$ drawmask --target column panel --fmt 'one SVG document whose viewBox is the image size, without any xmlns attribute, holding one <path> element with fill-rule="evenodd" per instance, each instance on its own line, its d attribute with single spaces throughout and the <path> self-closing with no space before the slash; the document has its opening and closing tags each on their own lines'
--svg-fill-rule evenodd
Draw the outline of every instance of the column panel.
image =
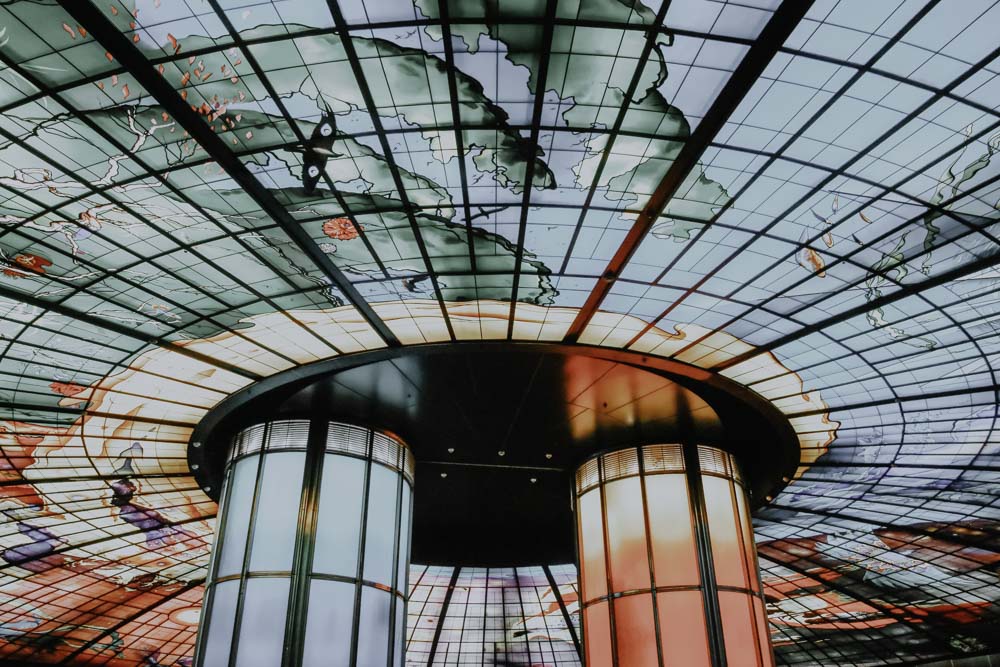
<svg viewBox="0 0 1000 667">
<path fill-rule="evenodd" d="M 665 444 L 625 449 L 591 458 L 579 467 L 576 478 L 576 504 L 585 647 L 588 664 L 603 667 L 772 667 L 773 657 L 769 643 L 746 495 L 736 462 L 730 454 L 714 448 Z"/>
<path fill-rule="evenodd" d="M 216 538 L 196 654 L 197 667 L 318 667 L 326 665 L 389 667 L 402 664 L 404 636 L 399 620 L 405 617 L 406 573 L 408 569 L 413 459 L 405 445 L 393 437 L 367 428 L 313 419 L 277 421 L 249 427 L 235 437 L 227 464 Z"/>
</svg>

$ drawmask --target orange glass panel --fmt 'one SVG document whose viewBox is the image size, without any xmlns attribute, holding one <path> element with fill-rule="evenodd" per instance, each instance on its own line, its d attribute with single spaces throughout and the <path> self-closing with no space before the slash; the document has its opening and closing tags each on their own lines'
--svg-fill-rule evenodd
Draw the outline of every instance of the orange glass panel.
<svg viewBox="0 0 1000 667">
<path fill-rule="evenodd" d="M 660 630 L 664 659 L 664 667 L 707 667 L 711 664 L 702 595 L 701 591 L 679 591 L 657 594 L 657 601 L 660 624 Z"/>
<path fill-rule="evenodd" d="M 721 478 L 703 475 L 702 479 L 709 527 L 711 545 L 717 580 L 718 584 L 723 586 L 748 587 L 745 565 L 741 545 L 743 537 L 737 524 L 731 490 L 732 482 Z"/>
<path fill-rule="evenodd" d="M 602 602 L 597 604 L 586 607 L 583 613 L 584 621 L 586 664 L 592 666 L 612 666 L 612 650 L 610 634 L 610 622 L 608 602 Z"/>
<path fill-rule="evenodd" d="M 774 663 L 773 651 L 770 641 L 770 628 L 767 622 L 766 614 L 763 601 L 758 598 L 754 598 L 753 603 L 755 616 L 757 624 L 758 639 L 762 655 L 762 664 L 766 667 L 773 667 Z"/>
<path fill-rule="evenodd" d="M 605 484 L 605 500 L 611 573 L 611 583 L 614 593 L 650 587 L 649 565 L 645 529 L 645 522 L 640 482 L 638 476 L 614 481 Z"/>
<path fill-rule="evenodd" d="M 595 488 L 581 496 L 578 501 L 579 537 L 580 546 L 582 598 L 586 601 L 607 595 L 607 586 L 601 501 L 599 489 Z"/>
<path fill-rule="evenodd" d="M 756 553 L 756 548 L 750 516 L 747 505 L 745 492 L 737 485 L 735 489 L 740 522 L 742 531 L 746 570 L 750 581 L 750 588 L 756 592 L 760 592 L 760 586 Z"/>
<path fill-rule="evenodd" d="M 719 591 L 719 599 L 728 667 L 761 667 L 761 652 L 754 626 L 754 612 L 751 600 L 756 599 L 747 594 L 728 591 Z"/>
<path fill-rule="evenodd" d="M 683 474 L 658 474 L 645 477 L 650 530 L 652 543 L 655 581 L 657 586 L 700 585 L 700 578 L 686 478 Z"/>
<path fill-rule="evenodd" d="M 658 656 L 652 602 L 652 597 L 649 593 L 622 597 L 615 599 L 615 629 L 617 644 L 618 664 L 623 667 L 658 667 Z"/>
</svg>

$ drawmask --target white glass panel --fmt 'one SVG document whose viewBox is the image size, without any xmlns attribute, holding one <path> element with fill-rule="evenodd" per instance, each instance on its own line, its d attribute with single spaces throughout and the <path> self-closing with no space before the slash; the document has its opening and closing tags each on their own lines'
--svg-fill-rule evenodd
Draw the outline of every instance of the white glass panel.
<svg viewBox="0 0 1000 667">
<path fill-rule="evenodd" d="M 363 586 L 361 612 L 359 622 L 357 665 L 369 667 L 377 667 L 387 664 L 388 654 L 390 619 L 391 612 L 390 607 L 391 598 L 389 593 L 375 588 Z M 402 646 L 401 636 L 397 640 L 397 646 Z"/>
<path fill-rule="evenodd" d="M 252 578 L 247 581 L 240 630 L 236 667 L 275 667 L 281 664 L 289 588 L 289 578 Z"/>
<path fill-rule="evenodd" d="M 224 508 L 226 513 L 225 533 L 219 558 L 218 577 L 239 573 L 243 563 L 257 471 L 258 457 L 250 457 L 239 460 L 234 466 L 229 481 L 232 490 Z"/>
<path fill-rule="evenodd" d="M 355 586 L 349 583 L 320 580 L 313 580 L 311 584 L 303 657 L 303 667 L 327 667 L 333 665 L 347 665 L 349 661 L 354 608 Z"/>
<path fill-rule="evenodd" d="M 400 549 L 397 567 L 397 590 L 405 593 L 408 589 L 407 582 L 410 548 L 410 518 L 412 491 L 405 480 L 402 487 L 402 499 L 400 519 Z"/>
<path fill-rule="evenodd" d="M 212 600 L 212 609 L 207 632 L 207 636 L 203 643 L 204 658 L 200 663 L 206 667 L 227 664 L 229 656 L 236 610 L 239 585 L 238 581 L 232 580 L 218 584 L 214 589 Z"/>
<path fill-rule="evenodd" d="M 260 496 L 257 506 L 250 566 L 250 571 L 288 571 L 291 567 L 302 482 L 305 454 L 300 452 L 265 454 L 264 470 L 261 483 Z"/>
<path fill-rule="evenodd" d="M 397 600 L 396 613 L 396 624 L 394 640 L 395 650 L 393 658 L 393 663 L 394 667 L 401 667 L 404 653 L 404 645 L 403 640 L 405 629 L 404 625 L 405 617 L 405 603 L 401 600 Z"/>
<path fill-rule="evenodd" d="M 369 503 L 366 530 L 366 541 L 364 571 L 364 579 L 390 585 L 394 564 L 393 554 L 397 521 L 396 515 L 397 507 L 397 486 L 399 474 L 379 465 L 373 465 L 369 493 Z"/>
<path fill-rule="evenodd" d="M 352 457 L 328 454 L 324 458 L 323 478 L 321 488 L 313 571 L 318 573 L 331 574 L 353 577 L 357 576 L 357 557 L 360 532 L 365 462 Z"/>
</svg>

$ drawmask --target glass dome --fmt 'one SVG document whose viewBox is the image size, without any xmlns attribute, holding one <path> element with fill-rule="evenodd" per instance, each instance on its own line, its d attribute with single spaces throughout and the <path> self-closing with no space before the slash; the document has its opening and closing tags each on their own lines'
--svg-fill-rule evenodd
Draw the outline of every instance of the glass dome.
<svg viewBox="0 0 1000 667">
<path fill-rule="evenodd" d="M 998 395 L 1000 99 L 997 2 L 976 1 L 718 0 L 16 0 L 0 4 L 0 399 L 0 658 L 43 665 L 190 665 L 217 508 L 188 465 L 189 436 L 209 409 L 239 390 L 288 369 L 368 350 L 491 339 L 598 346 L 666 359 L 740 384 L 780 409 L 798 434 L 803 463 L 786 488 L 753 518 L 776 660 L 783 665 L 886 665 L 1000 652 Z M 474 664 L 577 664 L 575 567 L 413 569 L 407 660 L 414 665 L 472 655 Z"/>
</svg>

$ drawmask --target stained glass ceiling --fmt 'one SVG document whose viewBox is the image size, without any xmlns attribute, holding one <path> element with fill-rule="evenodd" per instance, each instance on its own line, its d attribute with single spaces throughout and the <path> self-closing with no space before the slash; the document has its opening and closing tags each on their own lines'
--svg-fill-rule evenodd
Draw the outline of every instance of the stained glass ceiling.
<svg viewBox="0 0 1000 667">
<path fill-rule="evenodd" d="M 0 4 L 0 402 L 0 654 L 12 659 L 64 665 L 189 665 L 216 506 L 195 482 L 184 456 L 191 431 L 208 409 L 241 387 L 285 369 L 352 352 L 428 342 L 502 338 L 616 347 L 675 359 L 740 382 L 778 405 L 799 433 L 807 466 L 755 520 L 776 654 L 785 665 L 883 665 L 1000 651 L 998 392 L 1000 157 L 999 4 L 988 0 L 676 0 L 669 2 L 618 0 L 16 0 Z M 497 638 L 476 664 L 527 664 L 520 644 Z M 517 573 L 475 575 L 466 588 L 521 590 Z M 566 648 L 563 624 L 531 626 L 532 640 Z M 526 574 L 535 602 L 572 583 L 569 575 L 547 591 L 535 572 Z M 475 606 L 500 636 L 532 616 L 498 622 Z M 418 569 L 413 586 L 444 577 Z M 428 651 L 413 649 L 408 664 L 421 664 Z"/>
</svg>

